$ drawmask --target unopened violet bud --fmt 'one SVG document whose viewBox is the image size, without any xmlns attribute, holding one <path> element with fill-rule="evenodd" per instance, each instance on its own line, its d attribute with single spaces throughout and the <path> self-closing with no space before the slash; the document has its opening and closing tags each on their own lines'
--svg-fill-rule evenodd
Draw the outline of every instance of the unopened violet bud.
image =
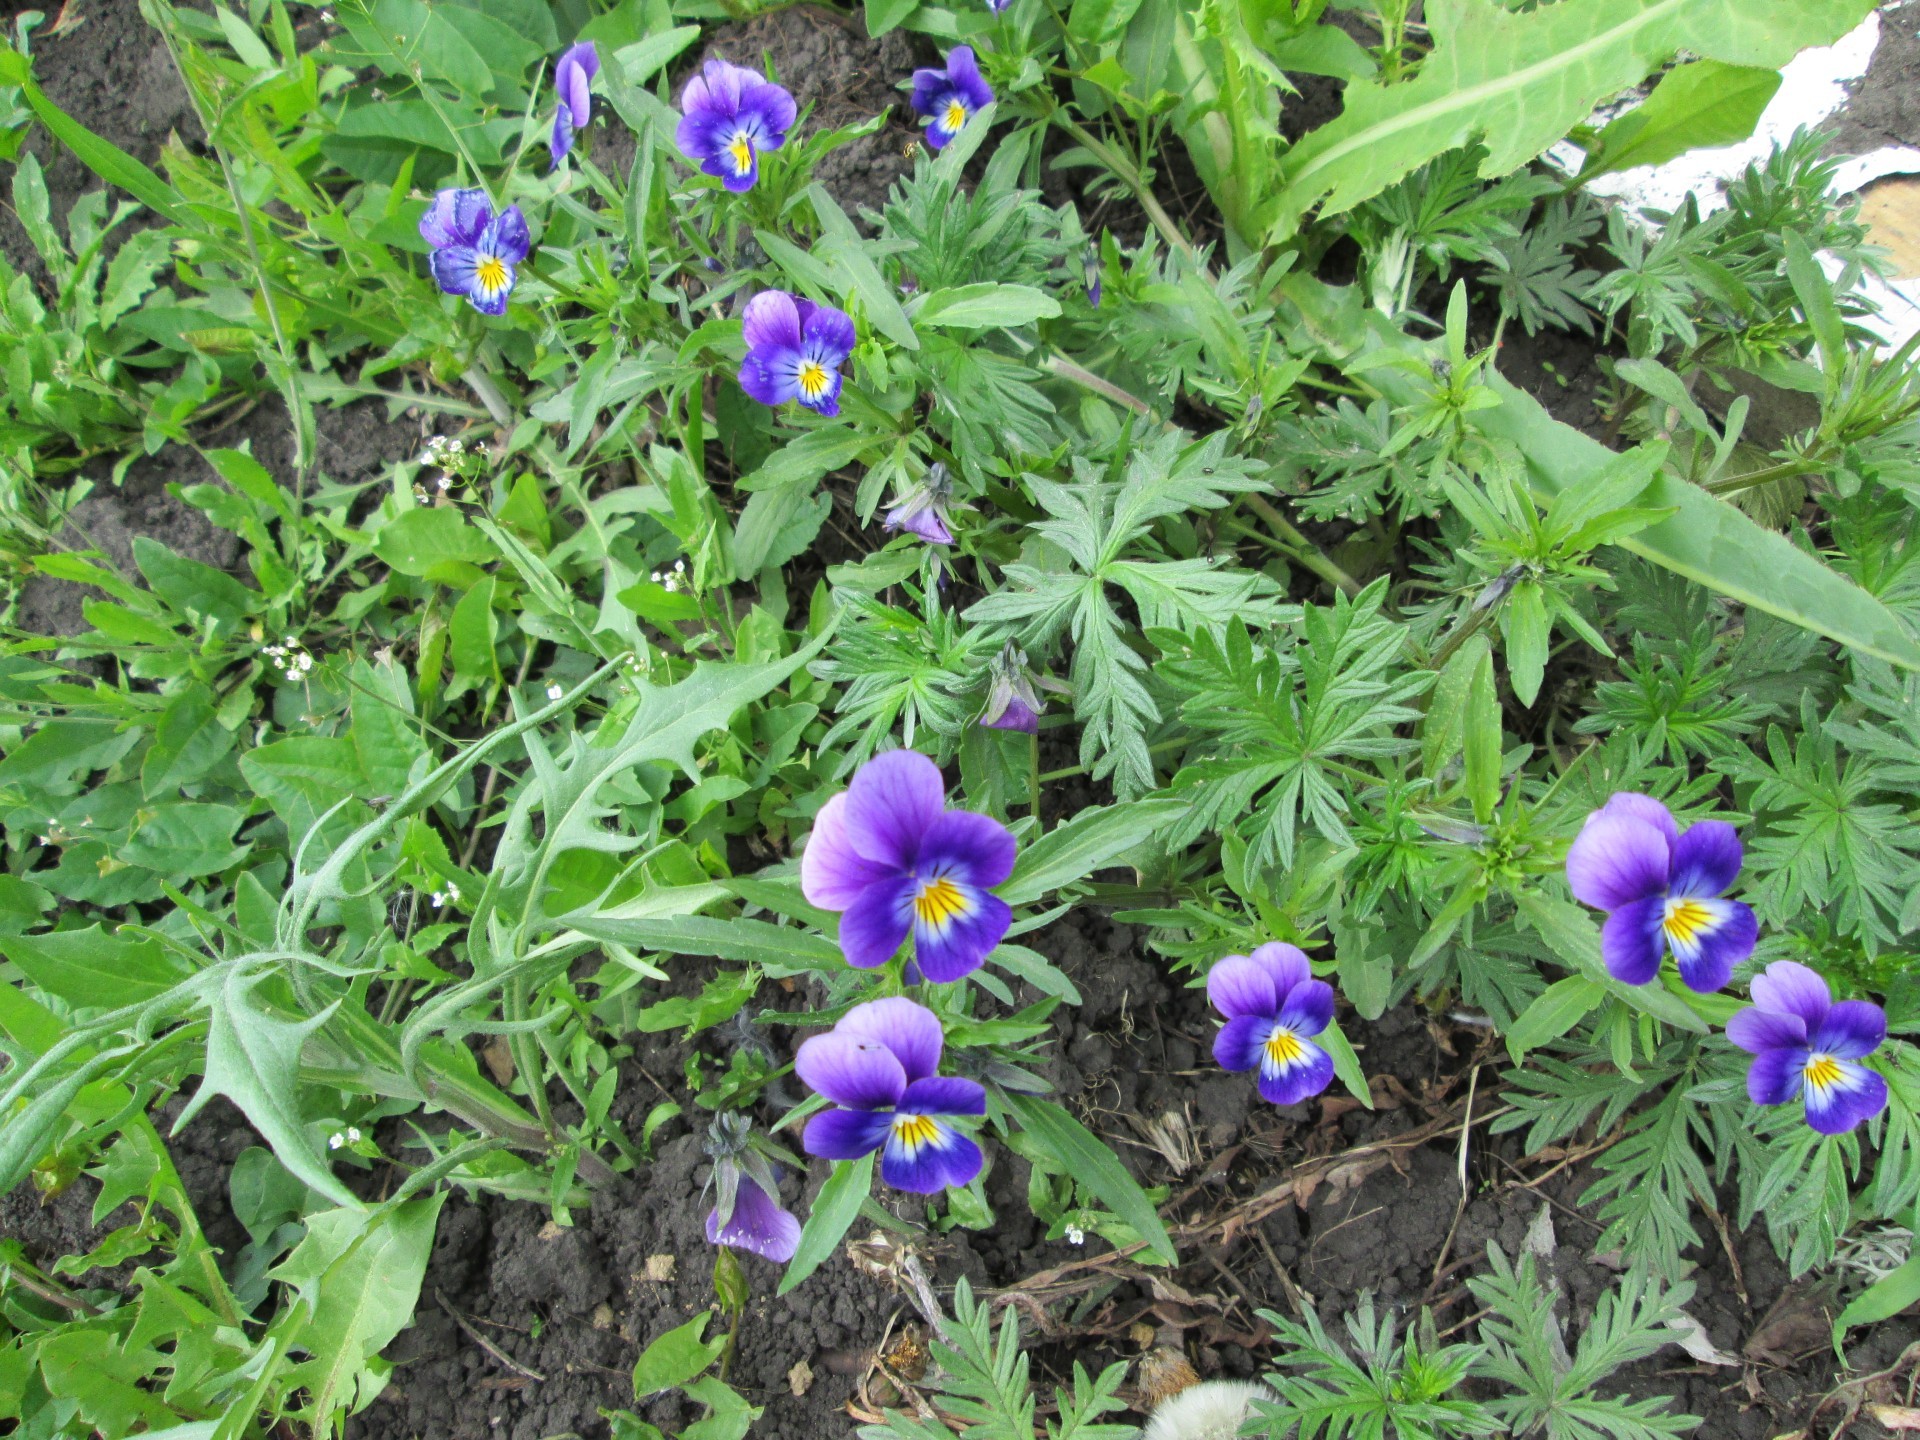
<svg viewBox="0 0 1920 1440">
<path fill-rule="evenodd" d="M 888 510 L 883 519 L 883 527 L 889 531 L 908 530 L 930 545 L 947 546 L 953 542 L 950 526 L 951 477 L 944 464 L 937 462 L 930 467 L 925 477 Z"/>
<path fill-rule="evenodd" d="M 1083 284 L 1091 308 L 1099 309 L 1101 305 L 1103 274 L 1098 245 L 1090 242 L 1083 255 Z"/>
<path fill-rule="evenodd" d="M 989 665 L 989 686 L 986 701 L 977 723 L 984 727 L 1037 734 L 1044 706 L 1028 668 L 1025 653 L 1009 643 Z"/>
</svg>

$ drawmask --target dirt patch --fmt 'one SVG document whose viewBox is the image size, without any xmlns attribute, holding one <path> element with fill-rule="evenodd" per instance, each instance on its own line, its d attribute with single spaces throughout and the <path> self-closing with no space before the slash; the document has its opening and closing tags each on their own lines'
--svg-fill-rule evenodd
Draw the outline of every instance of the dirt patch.
<svg viewBox="0 0 1920 1440">
<path fill-rule="evenodd" d="M 1854 85 L 1854 93 L 1840 112 L 1828 124 L 1834 152 L 1848 154 L 1864 153 L 1888 145 L 1920 145 L 1920 8 L 1888 5 L 1880 9 L 1881 37 L 1866 74 Z"/>
</svg>

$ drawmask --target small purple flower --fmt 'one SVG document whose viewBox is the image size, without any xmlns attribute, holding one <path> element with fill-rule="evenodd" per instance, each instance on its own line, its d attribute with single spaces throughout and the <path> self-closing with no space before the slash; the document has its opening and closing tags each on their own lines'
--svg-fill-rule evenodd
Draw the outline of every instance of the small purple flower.
<svg viewBox="0 0 1920 1440">
<path fill-rule="evenodd" d="M 1083 283 L 1088 300 L 1092 308 L 1099 309 L 1101 305 L 1103 273 L 1098 245 L 1090 241 L 1083 254 Z"/>
<path fill-rule="evenodd" d="M 915 111 L 927 120 L 926 139 L 931 149 L 938 150 L 954 139 L 969 118 L 994 100 L 993 93 L 979 72 L 972 47 L 961 45 L 948 52 L 946 69 L 919 68 L 913 74 L 912 103 Z"/>
<path fill-rule="evenodd" d="M 1257 947 L 1250 956 L 1229 955 L 1214 965 L 1207 977 L 1208 1000 L 1227 1020 L 1214 1041 L 1214 1058 L 1224 1069 L 1237 1072 L 1258 1068 L 1258 1087 L 1262 1098 L 1279 1105 L 1295 1104 L 1325 1090 L 1335 1073 L 1331 1056 L 1309 1038 L 1322 1032 L 1332 1020 L 1334 993 L 1329 984 L 1312 978 L 1306 954 L 1292 944 L 1270 943 Z"/>
<path fill-rule="evenodd" d="M 1779 1105 L 1804 1094 L 1806 1121 L 1814 1131 L 1827 1135 L 1846 1133 L 1881 1112 L 1889 1102 L 1886 1079 L 1856 1061 L 1872 1053 L 1886 1039 L 1886 1018 L 1882 1007 L 1867 1001 L 1832 1002 L 1829 986 L 1817 972 L 1794 961 L 1774 962 L 1751 982 L 1753 1005 L 1734 1014 L 1727 1024 L 1728 1039 L 1755 1056 L 1748 1073 L 1748 1094 L 1759 1105 Z"/>
<path fill-rule="evenodd" d="M 984 727 L 1037 734 L 1044 703 L 1038 694 L 1024 653 L 1010 642 L 989 665 L 990 680 L 986 702 L 977 722 Z"/>
<path fill-rule="evenodd" d="M 791 93 L 753 71 L 719 59 L 710 59 L 685 87 L 681 97 L 682 118 L 675 136 L 682 151 L 698 163 L 703 172 L 721 179 L 727 190 L 742 193 L 752 187 L 758 175 L 758 155 L 780 148 L 796 120 L 797 108 Z"/>
<path fill-rule="evenodd" d="M 1641 794 L 1618 793 L 1589 817 L 1566 857 L 1567 877 L 1577 900 L 1608 913 L 1602 931 L 1602 952 L 1608 971 L 1621 982 L 1644 985 L 1656 977 L 1664 949 L 1672 949 L 1682 981 L 1696 993 L 1713 993 L 1726 984 L 1735 965 L 1752 953 L 1757 937 L 1757 920 L 1747 904 L 1722 898 L 1738 877 L 1743 851 L 1734 826 L 1722 821 L 1702 821 L 1681 832 L 1664 804 Z"/>
<path fill-rule="evenodd" d="M 1008 9 L 1014 0 L 984 0 L 990 13 L 997 15 Z"/>
<path fill-rule="evenodd" d="M 887 963 L 912 933 L 917 965 L 928 980 L 953 981 L 977 969 L 1010 927 L 1009 904 L 989 892 L 1013 872 L 1016 847 L 1011 831 L 990 817 L 963 810 L 945 810 L 942 776 L 933 761 L 912 750 L 893 750 L 874 757 L 855 774 L 848 790 L 826 802 L 817 817 L 801 861 L 802 891 L 809 903 L 841 913 L 839 942 L 850 965 L 868 969 Z"/>
<path fill-rule="evenodd" d="M 885 514 L 882 524 L 887 531 L 909 530 L 928 544 L 942 546 L 952 545 L 949 506 L 953 487 L 947 467 L 937 461 L 929 469 L 925 477 Z"/>
<path fill-rule="evenodd" d="M 802 1226 L 796 1218 L 782 1207 L 776 1193 L 770 1193 L 751 1175 L 743 1172 L 738 1175 L 730 1217 L 723 1224 L 718 1207 L 709 1212 L 706 1222 L 706 1238 L 711 1243 L 749 1252 L 768 1260 L 783 1264 L 791 1259 L 797 1248 Z"/>
<path fill-rule="evenodd" d="M 572 148 L 575 133 L 586 126 L 591 116 L 590 81 L 599 73 L 600 63 L 595 44 L 589 40 L 571 46 L 558 61 L 555 72 L 556 110 L 550 141 L 552 168 L 557 168 L 561 160 Z"/>
<path fill-rule="evenodd" d="M 515 267 L 526 259 L 531 244 L 527 224 L 517 205 L 509 205 L 496 217 L 484 191 L 471 189 L 441 189 L 419 222 L 420 235 L 434 247 L 429 267 L 442 292 L 467 297 L 474 308 L 486 315 L 502 315 L 515 282 Z"/>
<path fill-rule="evenodd" d="M 739 383 L 749 396 L 772 407 L 793 399 L 824 416 L 836 416 L 842 383 L 841 370 L 858 338 L 852 321 L 844 312 L 778 291 L 768 291 L 755 295 L 744 308 L 743 329 L 748 351 L 739 373 Z"/>
<path fill-rule="evenodd" d="M 898 996 L 854 1006 L 829 1033 L 808 1039 L 796 1052 L 795 1071 L 809 1087 L 836 1105 L 808 1120 L 802 1144 L 811 1155 L 847 1161 L 881 1150 L 880 1173 L 885 1184 L 898 1190 L 927 1194 L 970 1183 L 984 1161 L 977 1143 L 945 1122 L 947 1116 L 979 1116 L 985 1114 L 985 1089 L 974 1080 L 936 1075 L 944 1039 L 939 1022 L 930 1010 L 911 1000 Z"/>
</svg>

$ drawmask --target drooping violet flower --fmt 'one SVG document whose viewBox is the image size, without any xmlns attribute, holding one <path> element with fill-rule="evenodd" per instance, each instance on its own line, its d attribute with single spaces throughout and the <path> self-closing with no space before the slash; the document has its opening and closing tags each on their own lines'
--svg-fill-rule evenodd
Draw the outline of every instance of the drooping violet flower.
<svg viewBox="0 0 1920 1440">
<path fill-rule="evenodd" d="M 963 44 L 949 52 L 945 69 L 919 68 L 913 74 L 912 103 L 915 111 L 927 121 L 926 140 L 931 149 L 939 150 L 955 138 L 969 118 L 994 100 L 993 93 L 980 73 L 972 48 Z"/>
<path fill-rule="evenodd" d="M 997 15 L 1008 9 L 1014 0 L 984 0 L 990 13 Z"/>
<path fill-rule="evenodd" d="M 421 236 L 433 247 L 429 267 L 442 292 L 466 297 L 475 309 L 490 316 L 503 313 L 515 281 L 515 267 L 526 259 L 531 244 L 527 223 L 517 205 L 509 205 L 495 217 L 485 192 L 477 188 L 440 190 L 418 224 Z"/>
<path fill-rule="evenodd" d="M 883 527 L 889 531 L 906 529 L 930 545 L 947 546 L 952 544 L 949 507 L 953 486 L 947 466 L 937 461 L 929 469 L 926 475 L 896 504 L 887 511 L 883 519 Z"/>
<path fill-rule="evenodd" d="M 557 168 L 561 160 L 572 148 L 575 133 L 586 126 L 591 116 L 590 81 L 599 73 L 600 63 L 595 44 L 589 40 L 574 44 L 562 55 L 555 68 L 556 110 L 550 141 L 552 168 Z"/>
<path fill-rule="evenodd" d="M 1026 654 L 1009 642 L 989 664 L 989 686 L 986 701 L 977 722 L 984 727 L 1037 734 L 1044 702 L 1039 696 L 1028 668 Z"/>
<path fill-rule="evenodd" d="M 1806 1123 L 1816 1132 L 1828 1135 L 1845 1133 L 1881 1112 L 1889 1101 L 1885 1078 L 1857 1062 L 1877 1049 L 1886 1037 L 1885 1010 L 1869 1001 L 1832 1001 L 1829 986 L 1817 972 L 1794 961 L 1773 962 L 1751 982 L 1753 1006 L 1734 1013 L 1727 1025 L 1728 1040 L 1755 1056 L 1748 1073 L 1748 1094 L 1756 1105 L 1778 1105 L 1804 1095 Z"/>
<path fill-rule="evenodd" d="M 736 193 L 750 190 L 758 176 L 758 155 L 780 148 L 796 120 L 797 108 L 791 93 L 751 70 L 719 59 L 709 59 L 700 73 L 690 79 L 681 94 L 682 119 L 675 134 L 680 149 L 706 173 L 721 179 L 725 188 Z"/>
<path fill-rule="evenodd" d="M 1215 964 L 1207 976 L 1208 999 L 1227 1021 L 1215 1038 L 1214 1057 L 1224 1069 L 1237 1072 L 1258 1068 L 1258 1088 L 1262 1098 L 1279 1105 L 1295 1104 L 1325 1090 L 1335 1073 L 1331 1056 L 1309 1038 L 1322 1032 L 1332 1019 L 1334 992 L 1329 984 L 1312 978 L 1307 957 L 1299 948 L 1285 943 L 1270 943 L 1257 947 L 1250 956 L 1229 955 Z"/>
<path fill-rule="evenodd" d="M 715 1160 L 711 1183 L 716 1191 L 716 1204 L 705 1222 L 708 1242 L 746 1251 L 781 1264 L 792 1258 L 802 1229 L 798 1220 L 781 1206 L 778 1193 L 778 1171 L 751 1145 L 749 1121 L 735 1112 L 722 1112 L 711 1124 L 703 1147 Z"/>
<path fill-rule="evenodd" d="M 1099 246 L 1090 241 L 1083 254 L 1083 283 L 1090 306 L 1096 310 L 1101 307 L 1103 274 Z"/>
<path fill-rule="evenodd" d="M 856 1005 L 826 1034 L 808 1039 L 798 1050 L 794 1066 L 801 1080 L 836 1106 L 815 1115 L 807 1122 L 802 1144 L 810 1154 L 834 1160 L 852 1160 L 879 1150 L 882 1181 L 892 1188 L 926 1195 L 971 1182 L 984 1161 L 977 1143 L 951 1126 L 944 1117 L 984 1115 L 985 1089 L 974 1080 L 936 1075 L 944 1039 L 939 1021 L 928 1008 L 901 996 Z"/>
<path fill-rule="evenodd" d="M 842 380 L 841 369 L 858 339 L 851 319 L 842 311 L 776 290 L 756 294 L 746 305 L 742 323 L 748 351 L 737 378 L 748 396 L 772 407 L 793 399 L 824 416 L 837 416 Z"/>
<path fill-rule="evenodd" d="M 1017 849 L 1011 831 L 990 817 L 963 810 L 945 810 L 942 776 L 932 760 L 912 750 L 893 750 L 872 758 L 854 776 L 847 791 L 831 798 L 819 812 L 801 861 L 802 890 L 809 903 L 840 913 L 839 942 L 850 965 L 872 969 L 889 961 L 911 933 L 915 960 L 926 979 L 938 982 L 957 980 L 980 966 L 1011 925 L 1009 904 L 989 892 L 1011 874 Z"/>
<path fill-rule="evenodd" d="M 1702 820 L 1681 833 L 1667 807 L 1646 795 L 1618 793 L 1588 819 L 1565 859 L 1568 881 L 1577 900 L 1608 913 L 1602 929 L 1602 953 L 1609 973 L 1626 984 L 1645 984 L 1657 977 L 1663 950 L 1672 950 L 1682 982 L 1698 993 L 1712 993 L 1726 984 L 1735 965 L 1752 953 L 1757 937 L 1757 920 L 1747 904 L 1722 898 L 1738 877 L 1743 848 L 1731 823 Z"/>
</svg>

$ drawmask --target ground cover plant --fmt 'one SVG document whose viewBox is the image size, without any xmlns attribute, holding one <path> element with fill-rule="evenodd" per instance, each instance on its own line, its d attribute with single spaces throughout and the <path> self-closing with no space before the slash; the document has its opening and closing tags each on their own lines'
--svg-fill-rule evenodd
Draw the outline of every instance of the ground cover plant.
<svg viewBox="0 0 1920 1440">
<path fill-rule="evenodd" d="M 1920 924 L 1919 402 L 1912 348 L 1876 345 L 1859 282 L 1882 261 L 1816 134 L 1749 170 L 1718 209 L 1639 218 L 1590 198 L 1583 180 L 1749 132 L 1787 60 L 1859 23 L 1865 0 L 872 1 L 851 17 L 680 0 L 143 0 L 112 20 L 21 14 L 0 57 L 0 148 L 12 170 L 0 337 L 0 553 L 9 586 L 0 664 L 0 1214 L 0 1414 L 20 1436 L 514 1433 L 734 1440 L 750 1432 L 1116 1440 L 1201 1368 L 1260 1383 L 1245 1433 L 1669 1437 L 1699 1423 L 1652 1355 L 1731 1365 L 1694 1312 L 1723 1259 L 1820 1295 L 1811 1344 L 1823 1382 L 1778 1412 L 1826 1428 L 1911 1397 L 1920 1163 Z M 41 83 L 48 54 L 115 24 L 182 99 L 142 157 Z M 1361 1254 L 1351 1282 L 1295 1282 L 1297 1226 L 1406 1169 L 1437 1232 L 1414 1261 Z M 856 115 L 755 39 L 803 14 L 891 65 Z M 525 1241 L 493 1274 L 509 1318 L 469 1313 L 453 1252 L 482 1226 Z M 1150 1064 L 1201 1096 L 1199 1116 L 1109 1074 Z M 575 1387 L 533 1355 L 549 1326 L 581 1335 Z M 1517 1179 L 1523 1234 L 1478 1218 Z M 1570 136 L 1588 157 L 1575 177 L 1538 158 Z M 1586 357 L 1576 381 L 1539 359 L 1564 340 Z M 790 1366 L 770 1316 L 811 1336 Z M 434 1372 L 421 1335 L 471 1358 Z M 50 1254 L 44 1215 L 79 1217 Z"/>
</svg>

